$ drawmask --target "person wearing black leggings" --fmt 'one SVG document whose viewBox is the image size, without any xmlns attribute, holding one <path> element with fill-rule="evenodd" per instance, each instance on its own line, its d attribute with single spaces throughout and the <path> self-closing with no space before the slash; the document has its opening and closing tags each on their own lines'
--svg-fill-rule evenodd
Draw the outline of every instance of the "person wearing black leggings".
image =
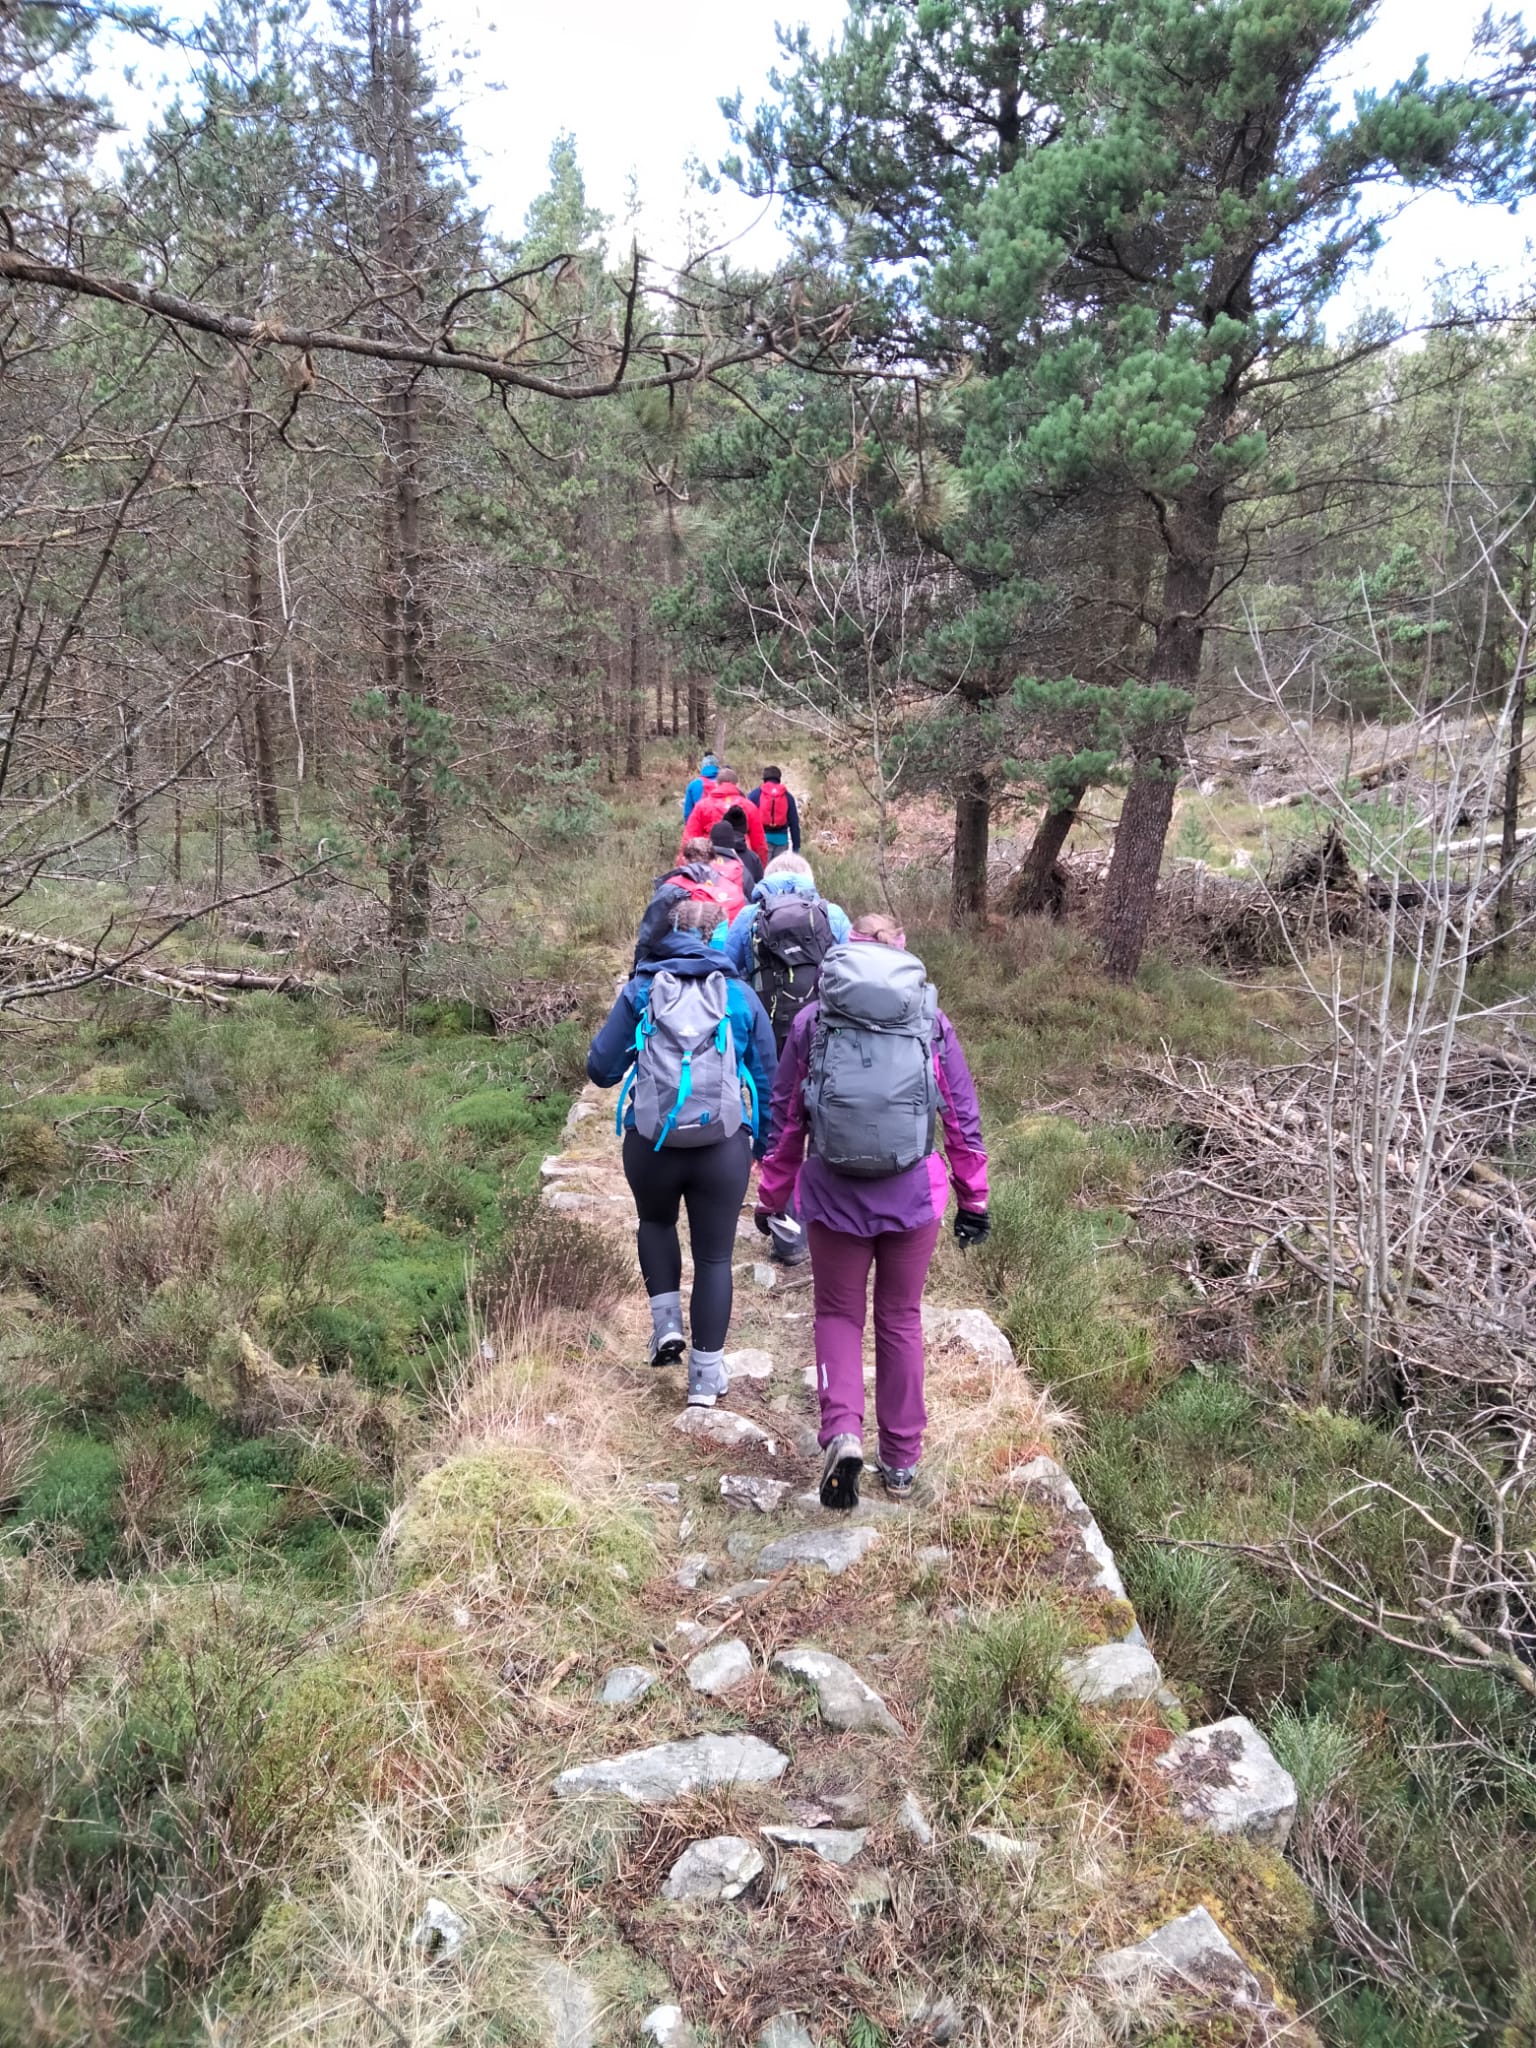
<svg viewBox="0 0 1536 2048">
<path fill-rule="evenodd" d="M 734 1241 L 755 1151 L 761 1157 L 771 1136 L 767 1119 L 777 1061 L 771 1023 L 757 995 L 709 940 L 719 920 L 719 906 L 685 898 L 671 911 L 670 928 L 653 939 L 588 1050 L 587 1073 L 598 1086 L 612 1086 L 623 1078 L 633 1061 L 637 1027 L 646 1010 L 651 979 L 664 968 L 685 980 L 717 973 L 726 978 L 732 1037 L 756 1090 L 761 1112 L 756 1147 L 748 1129 L 709 1145 L 658 1148 L 635 1130 L 633 1101 L 626 1102 L 622 1164 L 636 1203 L 638 1254 L 653 1319 L 649 1361 L 655 1366 L 676 1364 L 688 1349 L 688 1405 L 711 1407 L 729 1385 L 722 1362 L 732 1310 Z M 689 1342 L 683 1335 L 679 1210 L 686 1207 L 694 1272 L 689 1308 Z"/>
</svg>

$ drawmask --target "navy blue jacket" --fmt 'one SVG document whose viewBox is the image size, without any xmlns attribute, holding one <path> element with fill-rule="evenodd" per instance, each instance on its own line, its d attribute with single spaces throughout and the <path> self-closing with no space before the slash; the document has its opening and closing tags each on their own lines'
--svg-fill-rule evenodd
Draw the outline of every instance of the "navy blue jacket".
<svg viewBox="0 0 1536 2048">
<path fill-rule="evenodd" d="M 799 853 L 801 849 L 801 825 L 796 799 L 786 785 L 787 812 L 786 827 L 789 837 L 789 850 Z M 749 800 L 761 808 L 762 802 L 761 784 L 748 793 Z"/>
<path fill-rule="evenodd" d="M 633 1059 L 636 1030 L 648 999 L 650 979 L 663 968 L 683 978 L 701 978 L 711 973 L 723 973 L 729 984 L 729 1013 L 734 1039 L 758 1093 L 759 1131 L 755 1152 L 761 1157 L 771 1140 L 770 1103 L 778 1059 L 771 1023 L 757 993 L 738 974 L 722 952 L 691 932 L 666 931 L 653 941 L 591 1043 L 586 1062 L 588 1078 L 601 1087 L 613 1086 L 625 1076 Z M 626 1105 L 625 1129 L 633 1128 L 633 1101 Z"/>
</svg>

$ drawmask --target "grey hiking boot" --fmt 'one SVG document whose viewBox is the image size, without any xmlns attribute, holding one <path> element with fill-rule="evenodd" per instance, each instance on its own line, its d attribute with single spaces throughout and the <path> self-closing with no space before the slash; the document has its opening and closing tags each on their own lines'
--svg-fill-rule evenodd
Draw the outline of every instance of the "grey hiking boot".
<svg viewBox="0 0 1536 2048">
<path fill-rule="evenodd" d="M 897 1500 L 905 1501 L 912 1497 L 916 1474 L 915 1468 L 893 1468 L 882 1465 L 878 1468 L 880 1478 L 887 1495 Z"/>
<path fill-rule="evenodd" d="M 829 1510 L 848 1512 L 857 1507 L 859 1500 L 859 1483 L 864 1461 L 861 1440 L 852 1434 L 839 1434 L 826 1446 L 819 1495 L 822 1505 Z"/>
<path fill-rule="evenodd" d="M 788 1216 L 777 1216 L 769 1218 L 768 1231 L 771 1243 L 771 1260 L 785 1266 L 797 1266 L 806 1261 L 811 1255 L 803 1228 L 797 1220 Z"/>
<path fill-rule="evenodd" d="M 681 1363 L 687 1348 L 687 1340 L 682 1330 L 669 1330 L 652 1336 L 649 1352 L 649 1363 L 654 1368 L 672 1367 Z"/>
<path fill-rule="evenodd" d="M 695 1346 L 689 1352 L 687 1404 L 691 1407 L 714 1407 L 719 1397 L 729 1392 L 729 1376 L 724 1369 L 722 1352 L 701 1352 Z"/>
</svg>

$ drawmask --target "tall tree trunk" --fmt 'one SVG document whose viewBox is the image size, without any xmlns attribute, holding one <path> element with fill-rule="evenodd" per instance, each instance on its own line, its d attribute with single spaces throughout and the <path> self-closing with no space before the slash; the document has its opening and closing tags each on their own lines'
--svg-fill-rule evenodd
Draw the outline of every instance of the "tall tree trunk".
<svg viewBox="0 0 1536 2048">
<path fill-rule="evenodd" d="M 969 771 L 956 794 L 951 903 L 951 922 L 960 925 L 985 917 L 987 909 L 988 866 L 991 802 L 990 783 L 984 770 Z"/>
<path fill-rule="evenodd" d="M 1520 672 L 1513 680 L 1514 695 L 1501 801 L 1501 832 L 1499 874 L 1493 904 L 1494 943 L 1490 952 L 1501 966 L 1507 959 L 1515 918 L 1514 875 L 1523 785 L 1523 763 L 1530 664 L 1522 659 Z M 1530 617 L 1533 553 L 1531 544 L 1527 543 L 1521 566 L 1518 608 L 1521 619 Z"/>
<path fill-rule="evenodd" d="M 623 662 L 626 733 L 625 778 L 631 781 L 639 780 L 642 772 L 642 749 L 645 709 L 645 693 L 637 606 L 633 600 L 627 600 L 624 609 L 624 651 Z"/>
<path fill-rule="evenodd" d="M 269 632 L 266 615 L 259 508 L 259 448 L 257 415 L 252 404 L 252 384 L 249 360 L 243 353 L 237 360 L 237 395 L 240 408 L 239 432 L 241 463 L 238 480 L 247 641 L 246 667 L 250 680 L 250 766 L 257 861 L 264 875 L 280 872 L 282 833 L 275 762 L 268 671 Z"/>
<path fill-rule="evenodd" d="M 384 508 L 387 744 L 395 827 L 388 862 L 391 939 L 403 957 L 419 952 L 429 936 L 431 912 L 431 858 L 435 843 L 436 805 L 432 785 L 431 743 L 435 696 L 426 656 L 426 612 L 421 518 L 419 393 L 414 378 L 397 383 L 386 400 Z"/>
<path fill-rule="evenodd" d="M 1064 802 L 1047 811 L 1039 823 L 1027 855 L 1009 885 L 1002 907 L 1011 915 L 1047 915 L 1060 918 L 1062 907 L 1060 881 L 1057 861 L 1077 821 L 1087 785 L 1075 785 Z"/>
<path fill-rule="evenodd" d="M 433 774 L 437 702 L 428 656 L 428 620 L 422 514 L 420 389 L 415 373 L 401 371 L 386 381 L 381 410 L 383 449 L 381 479 L 383 671 L 386 720 L 386 769 L 391 808 L 387 861 L 390 936 L 399 957 L 402 1020 L 409 992 L 410 966 L 431 933 L 431 869 L 437 821 Z M 424 186 L 412 93 L 417 81 L 413 0 L 370 0 L 369 47 L 380 261 L 399 310 L 407 319 L 420 309 L 424 263 L 420 222 Z"/>
<path fill-rule="evenodd" d="M 1137 972 L 1148 935 L 1189 716 L 1188 708 L 1150 733 L 1138 749 L 1115 840 L 1102 911 L 1101 938 L 1105 968 L 1116 979 L 1131 980 Z M 1205 492 L 1175 507 L 1168 524 L 1168 558 L 1148 673 L 1148 681 L 1184 691 L 1192 705 L 1199 678 L 1205 615 L 1215 577 L 1224 494 L 1219 490 Z"/>
</svg>

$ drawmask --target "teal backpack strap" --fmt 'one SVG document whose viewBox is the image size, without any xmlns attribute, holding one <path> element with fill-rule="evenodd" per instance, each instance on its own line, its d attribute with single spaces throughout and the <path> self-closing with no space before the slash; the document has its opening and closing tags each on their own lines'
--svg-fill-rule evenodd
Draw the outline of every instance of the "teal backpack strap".
<svg viewBox="0 0 1536 2048">
<path fill-rule="evenodd" d="M 682 1056 L 676 1100 L 672 1109 L 663 1125 L 653 1150 L 659 1153 L 676 1124 L 680 1113 L 691 1093 L 692 1083 L 691 1065 L 693 1053 L 690 1048 Z"/>
<path fill-rule="evenodd" d="M 615 1118 L 615 1131 L 617 1135 L 623 1135 L 623 1118 L 637 1080 L 638 1062 L 652 1027 L 647 998 L 643 993 L 640 998 L 641 1006 L 634 1039 L 634 1058 L 624 1078 L 617 1104 Z"/>
</svg>

